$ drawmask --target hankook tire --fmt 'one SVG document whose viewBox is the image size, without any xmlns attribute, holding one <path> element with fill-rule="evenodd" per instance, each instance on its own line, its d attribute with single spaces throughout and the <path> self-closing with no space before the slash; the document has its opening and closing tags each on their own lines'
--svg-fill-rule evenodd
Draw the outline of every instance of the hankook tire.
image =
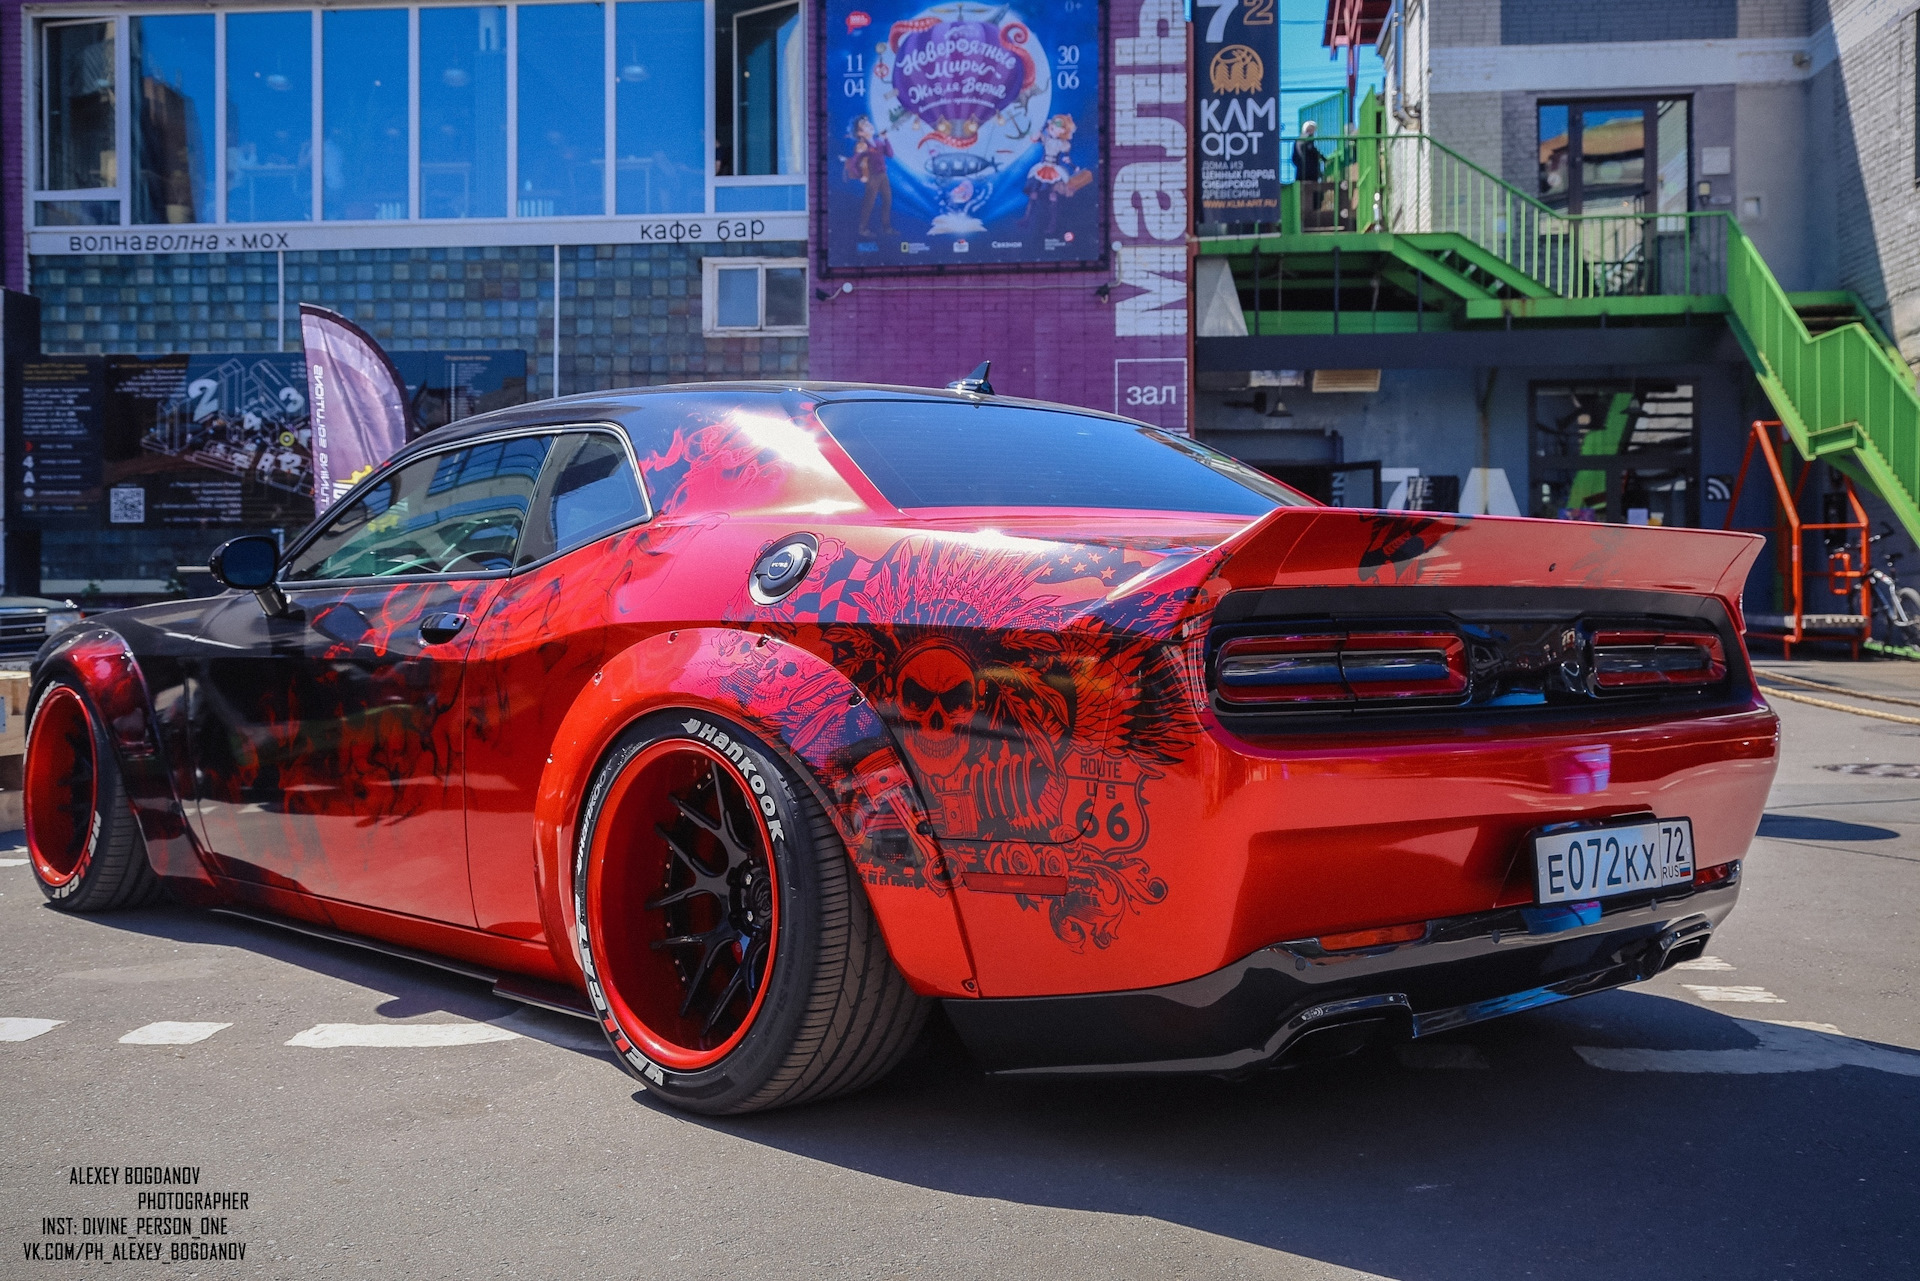
<svg viewBox="0 0 1920 1281">
<path fill-rule="evenodd" d="M 23 800 L 29 860 L 39 887 L 54 907 L 70 912 L 97 912 L 142 906 L 159 896 L 161 886 L 148 861 L 147 851 L 110 742 L 96 714 L 81 689 L 58 679 L 45 687 L 32 710 L 23 769 Z"/>
<path fill-rule="evenodd" d="M 795 1105 L 858 1090 L 885 1075 L 911 1047 L 928 1011 L 892 963 L 843 843 L 809 786 L 749 729 L 704 711 L 651 714 L 623 734 L 608 752 L 588 789 L 574 855 L 574 896 L 590 999 L 623 1066 L 666 1102 L 706 1114 L 740 1113 Z"/>
</svg>

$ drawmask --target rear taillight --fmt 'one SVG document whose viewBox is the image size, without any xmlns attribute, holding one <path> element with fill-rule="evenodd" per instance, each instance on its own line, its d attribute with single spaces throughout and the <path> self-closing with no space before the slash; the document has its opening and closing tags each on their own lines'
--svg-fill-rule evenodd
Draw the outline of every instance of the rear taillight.
<svg viewBox="0 0 1920 1281">
<path fill-rule="evenodd" d="M 1705 633 L 1680 633 L 1646 630 L 1600 630 L 1593 633 L 1590 668 L 1594 692 L 1628 692 L 1669 688 L 1697 688 L 1719 683 L 1727 674 L 1725 655 L 1719 636 Z"/>
<path fill-rule="evenodd" d="M 1353 632 L 1235 638 L 1222 645 L 1216 661 L 1216 679 L 1222 701 L 1237 706 L 1380 704 L 1416 700 L 1456 700 L 1467 694 L 1468 678 L 1464 642 L 1451 632 Z"/>
<path fill-rule="evenodd" d="M 1229 702 L 1302 704 L 1348 701 L 1351 697 L 1341 676 L 1339 648 L 1344 637 L 1337 635 L 1246 637 L 1228 641 L 1220 651 L 1216 671 L 1222 698 Z"/>
</svg>

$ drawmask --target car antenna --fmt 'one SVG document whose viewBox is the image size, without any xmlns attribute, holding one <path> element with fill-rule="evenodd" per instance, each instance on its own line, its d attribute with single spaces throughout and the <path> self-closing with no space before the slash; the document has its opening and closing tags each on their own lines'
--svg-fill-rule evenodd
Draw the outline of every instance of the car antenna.
<svg viewBox="0 0 1920 1281">
<path fill-rule="evenodd" d="M 989 381 L 990 360 L 983 360 L 968 377 L 947 384 L 948 389 L 987 396 L 995 395 L 994 390 Z"/>
</svg>

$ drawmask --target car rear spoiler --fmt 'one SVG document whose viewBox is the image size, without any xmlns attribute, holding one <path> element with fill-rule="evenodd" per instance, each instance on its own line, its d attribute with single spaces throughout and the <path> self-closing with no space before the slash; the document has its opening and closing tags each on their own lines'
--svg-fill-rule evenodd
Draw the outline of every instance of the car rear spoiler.
<svg viewBox="0 0 1920 1281">
<path fill-rule="evenodd" d="M 1748 571 L 1766 541 L 1759 535 L 1735 532 L 1427 512 L 1294 507 L 1277 509 L 1217 547 L 1216 585 L 1226 590 L 1321 586 L 1474 586 L 1606 588 L 1680 592 L 1737 601 Z"/>
</svg>

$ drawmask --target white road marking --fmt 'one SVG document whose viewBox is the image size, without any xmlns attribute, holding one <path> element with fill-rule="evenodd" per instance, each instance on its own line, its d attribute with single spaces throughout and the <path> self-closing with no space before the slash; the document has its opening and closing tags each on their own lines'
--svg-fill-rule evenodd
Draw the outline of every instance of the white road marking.
<svg viewBox="0 0 1920 1281">
<path fill-rule="evenodd" d="M 515 1032 L 524 1037 L 571 1050 L 590 1053 L 611 1054 L 611 1049 L 604 1034 L 597 1026 L 580 1019 L 531 1009 L 516 1011 L 489 1021 L 489 1025 Z"/>
<path fill-rule="evenodd" d="M 1702 956 L 1696 959 L 1675 964 L 1671 968 L 1677 970 L 1702 971 L 1732 971 L 1735 967 L 1722 959 L 1714 956 Z"/>
<path fill-rule="evenodd" d="M 233 1025 L 225 1022 L 192 1022 L 158 1021 L 134 1030 L 119 1038 L 119 1044 L 140 1045 L 181 1045 L 194 1044 L 205 1040 L 218 1032 Z"/>
<path fill-rule="evenodd" d="M 0 1042 L 23 1042 L 39 1036 L 62 1024 L 64 1020 L 56 1020 L 14 1017 L 0 1017 Z"/>
<path fill-rule="evenodd" d="M 1730 986 L 1683 984 L 1684 988 L 1703 1001 L 1741 1003 L 1785 1003 L 1784 999 L 1759 986 L 1736 985 Z"/>
<path fill-rule="evenodd" d="M 12 867 L 23 866 L 27 864 L 29 860 L 25 858 L 0 858 L 0 867 Z"/>
<path fill-rule="evenodd" d="M 1753 1020 L 1733 1020 L 1756 1039 L 1754 1048 L 1726 1050 L 1663 1050 L 1574 1046 L 1576 1053 L 1591 1066 L 1609 1071 L 1752 1075 L 1815 1071 L 1846 1066 L 1860 1066 L 1904 1076 L 1920 1077 L 1920 1053 L 1885 1046 L 1820 1031 Z"/>
<path fill-rule="evenodd" d="M 1836 1025 L 1824 1022 L 1783 1020 L 1760 1020 L 1776 1026 L 1795 1028 L 1839 1036 L 1846 1035 Z"/>
<path fill-rule="evenodd" d="M 323 1023 L 301 1032 L 285 1043 L 289 1046 L 308 1048 L 371 1047 L 444 1047 L 521 1039 L 519 1033 L 484 1023 L 395 1024 L 364 1025 Z"/>
</svg>

